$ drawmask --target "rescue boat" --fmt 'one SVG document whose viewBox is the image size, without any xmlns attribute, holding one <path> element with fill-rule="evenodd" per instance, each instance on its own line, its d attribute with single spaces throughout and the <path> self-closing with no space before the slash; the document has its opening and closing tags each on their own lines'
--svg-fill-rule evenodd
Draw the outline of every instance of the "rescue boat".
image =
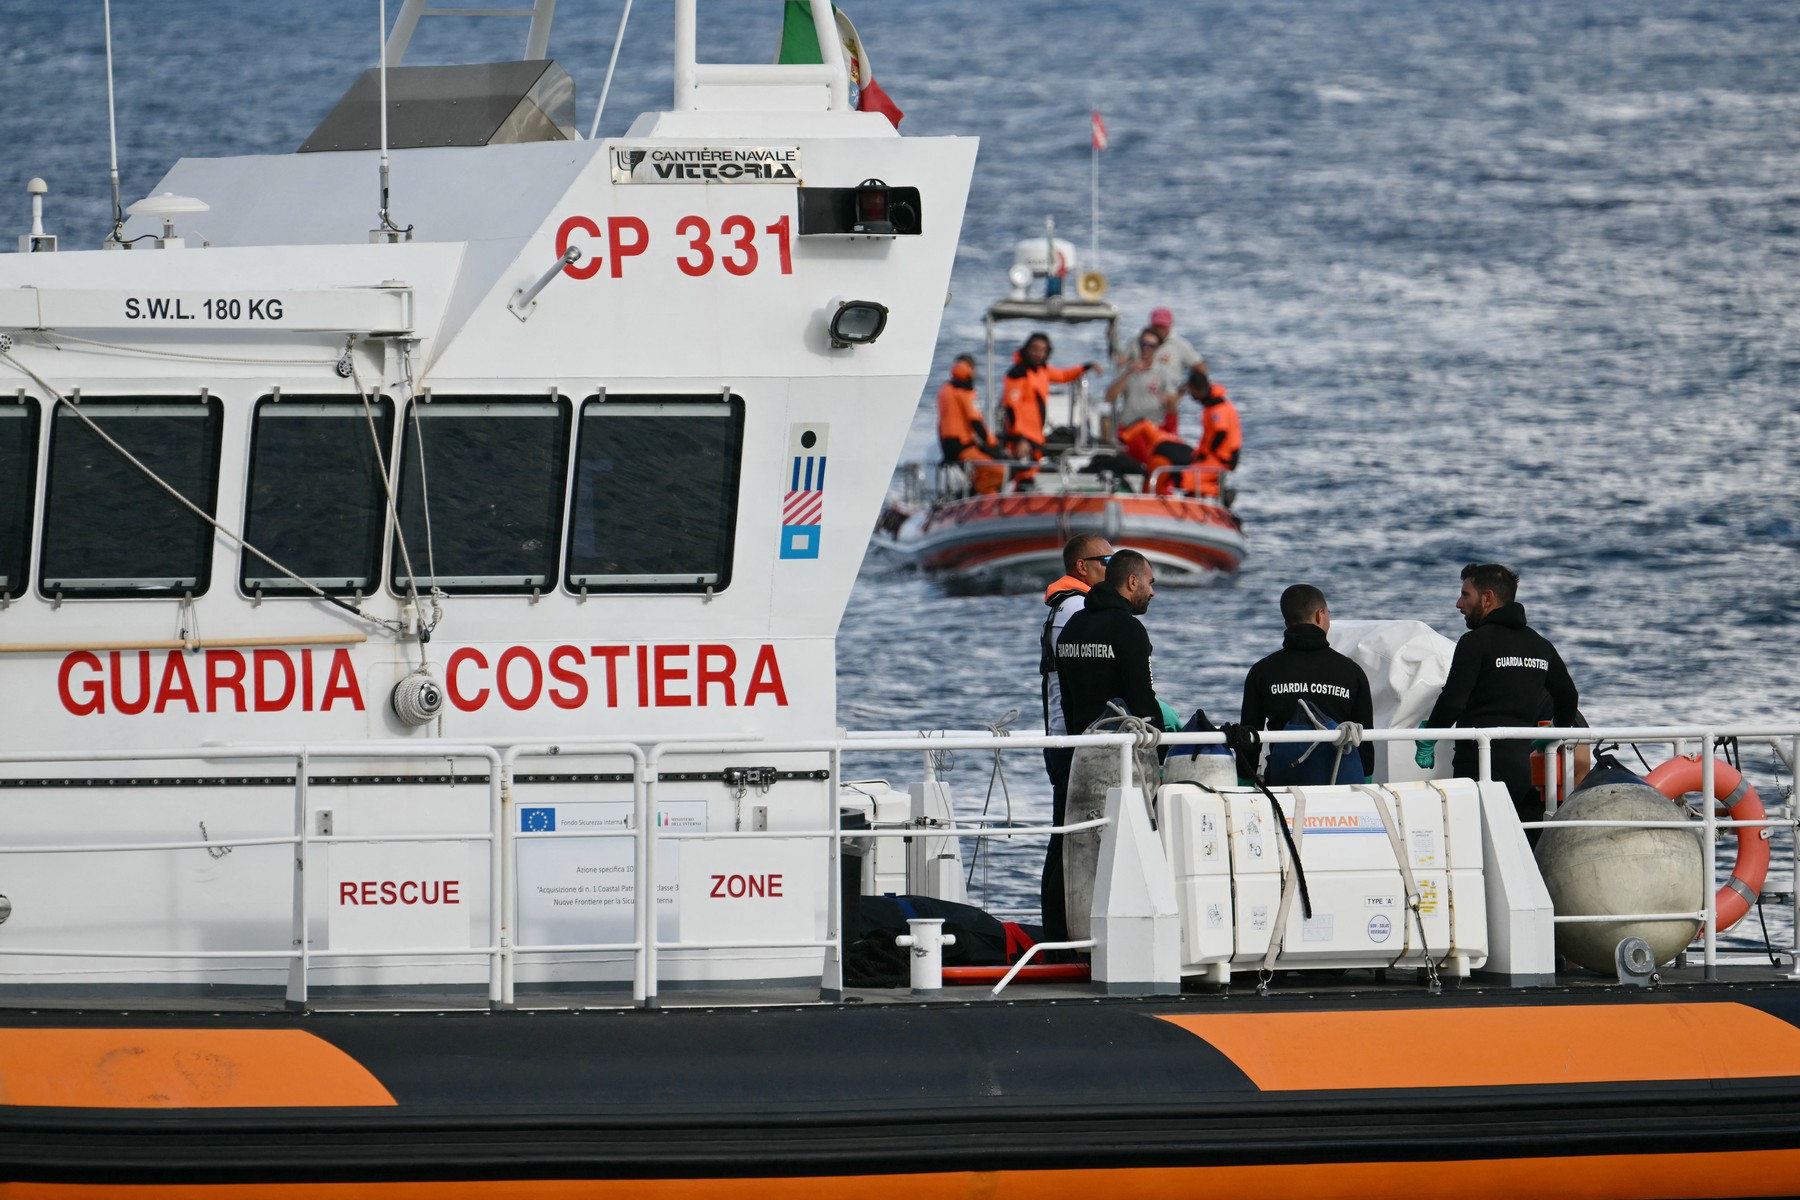
<svg viewBox="0 0 1800 1200">
<path fill-rule="evenodd" d="M 1238 569 L 1248 549 L 1229 472 L 1211 472 L 1203 482 L 1168 468 L 1146 474 L 1113 441 L 1110 414 L 1092 398 L 1087 378 L 1052 387 L 1047 408 L 1047 459 L 1026 484 L 1019 482 L 1031 465 L 997 460 L 990 466 L 1005 477 L 999 492 L 977 495 L 971 485 L 971 464 L 905 464 L 877 522 L 872 544 L 880 552 L 956 591 L 1035 591 L 1062 571 L 1061 550 L 1072 535 L 1093 533 L 1143 552 L 1155 564 L 1159 584 L 1190 585 Z M 990 410 L 999 407 L 999 331 L 1005 326 L 1098 331 L 1103 348 L 1094 357 L 1110 365 L 1119 354 L 1118 307 L 1104 299 L 1107 284 L 1097 271 L 1081 270 L 1072 243 L 1049 236 L 1024 240 L 1016 247 L 1011 294 L 991 304 L 986 314 L 986 389 Z M 989 428 L 998 429 L 997 413 L 990 412 Z"/>
<path fill-rule="evenodd" d="M 1572 786 L 1571 743 L 1664 744 L 1693 762 L 1657 782 L 1703 801 L 1649 822 L 1693 837 L 1704 869 L 1661 920 L 1691 922 L 1699 941 L 1659 964 L 1621 936 L 1616 971 L 1562 969 L 1557 928 L 1645 915 L 1571 909 L 1551 897 L 1503 786 L 1420 776 L 1404 696 L 1378 710 L 1376 784 L 1261 790 L 1218 776 L 1220 734 L 840 731 L 835 634 L 929 366 L 960 225 L 977 147 L 966 137 L 902 137 L 877 102 L 861 41 L 826 5 L 787 16 L 781 65 L 698 62 L 695 0 L 675 0 L 673 101 L 610 140 L 579 136 L 568 75 L 543 56 L 552 0 L 537 2 L 523 60 L 474 70 L 403 65 L 423 0 L 408 0 L 370 70 L 295 154 L 179 161 L 97 249 L 73 249 L 43 208 L 0 267 L 0 501 L 0 1180 L 7 1196 L 1092 1196 L 1259 1189 L 1320 1195 L 1777 1195 L 1800 1181 L 1800 1007 L 1789 935 L 1756 966 L 1720 952 L 1720 908 L 1765 880 L 1752 861 L 1716 896 L 1718 831 L 1793 844 L 1792 796 L 1751 808 L 1738 783 L 1800 759 L 1800 726 L 1432 731 L 1441 739 L 1544 738 L 1548 808 Z M 965 904 L 967 846 L 1098 832 L 1082 935 L 1052 946 L 1015 921 L 983 961 L 988 916 Z M 1036 755 L 1055 744 L 1114 766 L 1087 819 L 1057 829 L 990 824 L 959 805 L 927 750 Z M 926 778 L 904 786 L 862 777 L 872 757 L 919 753 Z M 903 978 L 874 980 L 859 955 L 896 951 Z M 1185 772 L 1153 762 L 1152 742 L 1198 750 Z M 883 905 L 912 910 L 902 934 L 873 919 Z M 665 312 L 721 316 L 670 334 Z M 1272 742 L 1346 737 L 1284 730 Z"/>
</svg>

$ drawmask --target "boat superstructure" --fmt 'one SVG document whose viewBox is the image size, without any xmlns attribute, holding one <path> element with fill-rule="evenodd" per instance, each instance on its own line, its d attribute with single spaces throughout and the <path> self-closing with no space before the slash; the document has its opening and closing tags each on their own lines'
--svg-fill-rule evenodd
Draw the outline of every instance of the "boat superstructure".
<svg viewBox="0 0 1800 1200">
<path fill-rule="evenodd" d="M 242 843 L 294 825 L 294 763 L 207 756 L 117 760 L 131 750 L 302 743 L 373 748 L 380 757 L 336 756 L 307 786 L 308 831 L 340 840 L 403 830 L 440 841 L 318 844 L 308 880 L 315 943 L 345 945 L 329 914 L 352 913 L 364 945 L 398 944 L 405 920 L 434 924 L 449 943 L 489 945 L 490 779 L 484 762 L 443 748 L 472 743 L 742 742 L 736 755 L 665 753 L 655 798 L 665 819 L 696 828 L 818 829 L 835 810 L 824 751 L 774 764 L 750 743 L 822 739 L 836 730 L 834 634 L 930 360 L 975 153 L 974 139 L 901 137 L 885 117 L 849 107 L 836 36 L 818 67 L 696 63 L 694 5 L 678 4 L 676 100 L 614 140 L 576 138 L 545 89 L 553 65 L 394 69 L 394 147 L 377 149 L 377 73 L 361 79 L 297 154 L 179 161 L 108 248 L 11 255 L 0 261 L 0 323 L 13 395 L 0 410 L 10 480 L 0 547 L 0 720 L 8 746 L 72 758 L 6 780 L 9 842 L 112 841 L 125 832 L 239 847 L 196 864 L 83 861 L 118 884 L 43 901 L 70 861 L 11 862 L 11 949 L 47 936 L 72 946 L 118 946 L 120 900 L 138 889 L 177 899 L 147 946 L 163 956 L 88 969 L 6 956 L 5 977 L 115 983 L 263 983 L 286 964 L 180 958 L 183 946 L 284 948 L 291 942 L 288 884 L 227 900 L 226 877 L 279 863 L 288 851 Z M 507 803 L 558 812 L 557 832 L 625 824 L 634 804 L 629 753 L 522 766 Z M 483 982 L 480 958 L 457 966 L 420 960 L 320 962 L 318 983 Z M 818 950 L 746 952 L 735 969 L 757 979 L 818 975 Z M 561 941 L 560 868 L 519 892 L 525 921 Z M 377 895 L 429 880 L 441 899 L 414 905 L 344 901 L 351 881 Z M 789 866 L 789 909 L 810 937 L 820 880 Z M 721 772 L 761 781 L 745 802 Z"/>
<path fill-rule="evenodd" d="M 1800 1178 L 1800 1021 L 1791 918 L 1754 966 L 1720 951 L 1720 909 L 1767 880 L 1699 887 L 1723 865 L 1719 835 L 1792 847 L 1793 798 L 1766 785 L 1800 763 L 1800 725 L 1432 731 L 1472 741 L 1543 738 L 1548 808 L 1568 797 L 1576 743 L 1656 746 L 1692 762 L 1648 825 L 1692 851 L 1694 887 L 1649 912 L 1579 911 L 1553 899 L 1505 788 L 1414 768 L 1415 694 L 1377 708 L 1381 729 L 1267 732 L 1265 741 L 1381 746 L 1373 783 L 1266 790 L 1236 783 L 1219 732 L 1004 736 L 996 731 L 845 731 L 836 726 L 836 630 L 930 364 L 976 150 L 970 138 L 910 137 L 850 101 L 845 22 L 809 9 L 817 65 L 697 62 L 694 0 L 675 2 L 674 101 L 615 140 L 576 137 L 563 75 L 543 58 L 550 0 L 540 0 L 522 63 L 361 79 L 296 154 L 178 162 L 104 248 L 78 250 L 35 231 L 0 270 L 0 578 L 0 1180 L 7 1195 L 783 1195 L 1174 1195 L 1234 1186 L 1326 1194 L 1782 1195 Z M 1091 840 L 1091 901 L 1060 945 L 1009 923 L 991 988 L 945 988 L 941 917 L 873 933 L 862 906 L 955 908 L 974 843 L 1039 845 L 1051 833 Z M 1113 773 L 1057 831 L 972 815 L 935 768 L 946 749 L 1034 760 L 1048 746 L 1076 747 Z M 1625 921 L 1677 928 L 1676 962 L 1648 962 L 1621 932 L 1616 971 L 1559 963 L 1559 927 Z M 901 950 L 906 979 L 870 980 L 853 954 Z M 1755 811 L 1719 761 L 1734 754 L 1766 794 Z M 900 756 L 924 763 L 918 783 L 862 778 Z M 423 5 L 408 2 L 394 33 L 395 56 Z"/>
</svg>

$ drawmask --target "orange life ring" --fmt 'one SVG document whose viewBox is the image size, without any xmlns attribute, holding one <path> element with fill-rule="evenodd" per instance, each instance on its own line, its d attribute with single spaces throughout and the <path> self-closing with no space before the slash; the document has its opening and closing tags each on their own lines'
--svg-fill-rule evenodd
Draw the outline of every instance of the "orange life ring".
<svg viewBox="0 0 1800 1200">
<path fill-rule="evenodd" d="M 1731 876 L 1715 897 L 1715 929 L 1721 932 L 1732 927 L 1750 911 L 1764 883 L 1770 863 L 1769 827 L 1736 827 L 1738 855 Z M 1728 809 L 1727 816 L 1734 820 L 1762 820 L 1766 814 L 1759 797 L 1739 771 L 1722 760 L 1714 759 L 1714 798 Z M 1654 768 L 1644 780 L 1670 799 L 1679 803 L 1686 794 L 1701 791 L 1703 768 L 1697 755 L 1673 758 Z"/>
</svg>

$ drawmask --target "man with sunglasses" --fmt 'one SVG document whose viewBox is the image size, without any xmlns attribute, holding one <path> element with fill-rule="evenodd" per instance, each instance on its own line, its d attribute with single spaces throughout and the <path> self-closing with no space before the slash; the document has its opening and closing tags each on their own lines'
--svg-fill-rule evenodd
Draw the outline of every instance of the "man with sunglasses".
<svg viewBox="0 0 1800 1200">
<path fill-rule="evenodd" d="M 1043 599 L 1049 609 L 1040 634 L 1040 669 L 1045 731 L 1053 736 L 1067 733 L 1055 655 L 1055 643 L 1072 616 L 1084 606 L 1091 587 L 1103 581 L 1114 550 L 1109 541 L 1100 535 L 1082 534 L 1068 540 L 1062 551 L 1065 574 L 1047 587 Z M 1043 875 L 1041 898 L 1046 939 L 1058 941 L 1067 939 L 1062 862 L 1062 834 L 1050 837 Z M 1053 824 L 1063 824 L 1073 749 L 1052 747 L 1044 749 L 1045 768 L 1052 784 Z"/>
</svg>

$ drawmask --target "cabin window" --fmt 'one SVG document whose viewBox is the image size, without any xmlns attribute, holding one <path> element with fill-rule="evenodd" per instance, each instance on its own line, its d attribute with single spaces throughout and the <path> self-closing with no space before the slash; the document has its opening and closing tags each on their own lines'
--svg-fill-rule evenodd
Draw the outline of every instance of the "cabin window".
<svg viewBox="0 0 1800 1200">
<path fill-rule="evenodd" d="M 566 399 L 536 397 L 467 400 L 436 397 L 410 406 L 401 448 L 400 526 L 418 588 L 436 586 L 448 592 L 525 593 L 550 589 L 556 582 L 566 482 L 570 405 Z M 408 590 L 407 558 L 397 537 L 390 561 L 392 587 L 402 594 Z"/>
<path fill-rule="evenodd" d="M 743 433 L 744 402 L 736 397 L 609 397 L 584 404 L 579 427 L 568 555 L 568 586 L 575 591 L 697 592 L 721 590 L 730 583 Z"/>
<path fill-rule="evenodd" d="M 22 595 L 28 562 L 36 484 L 36 464 L 38 409 L 36 400 L 0 404 L 0 595 L 9 599 Z"/>
<path fill-rule="evenodd" d="M 214 535 L 211 525 L 187 508 L 89 428 L 82 415 L 210 518 L 215 512 L 223 407 L 218 399 L 83 399 L 78 412 L 59 404 L 52 417 L 39 586 L 44 595 L 139 596 L 204 592 L 208 584 Z"/>
<path fill-rule="evenodd" d="M 271 566 L 271 560 L 330 594 L 367 594 L 379 578 L 381 545 L 385 528 L 384 463 L 391 453 L 393 405 L 383 398 L 365 407 L 360 399 L 265 398 L 257 407 L 252 437 L 245 522 L 245 539 L 270 557 L 244 549 L 239 580 L 245 593 L 309 594 L 304 586 Z"/>
</svg>

